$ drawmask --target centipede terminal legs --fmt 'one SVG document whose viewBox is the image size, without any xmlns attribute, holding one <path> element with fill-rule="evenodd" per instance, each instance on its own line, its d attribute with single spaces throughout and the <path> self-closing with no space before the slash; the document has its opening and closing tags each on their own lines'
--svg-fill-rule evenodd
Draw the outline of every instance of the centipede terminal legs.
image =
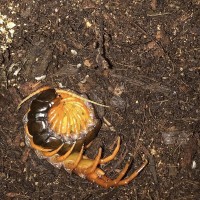
<svg viewBox="0 0 200 200">
<path fill-rule="evenodd" d="M 148 163 L 148 162 L 146 159 L 143 164 L 135 171 L 127 178 L 124 179 L 117 184 L 120 185 L 126 185 L 127 184 L 135 178 L 137 177 L 137 176 L 143 169 Z"/>
<path fill-rule="evenodd" d="M 146 159 L 145 161 L 137 170 L 132 173 L 129 177 L 122 180 L 121 179 L 123 178 L 127 171 L 130 165 L 130 162 L 126 163 L 125 167 L 122 170 L 116 179 L 113 180 L 108 178 L 109 177 L 103 176 L 97 177 L 96 174 L 92 174 L 88 179 L 95 182 L 105 188 L 108 188 L 114 186 L 126 185 L 127 184 L 131 181 L 137 177 L 137 176 L 143 169 L 148 163 L 148 162 Z"/>
</svg>

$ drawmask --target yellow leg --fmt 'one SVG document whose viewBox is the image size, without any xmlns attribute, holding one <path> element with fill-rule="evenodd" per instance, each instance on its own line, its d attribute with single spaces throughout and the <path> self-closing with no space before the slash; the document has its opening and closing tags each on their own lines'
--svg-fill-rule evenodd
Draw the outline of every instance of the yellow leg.
<svg viewBox="0 0 200 200">
<path fill-rule="evenodd" d="M 116 157 L 116 155 L 118 152 L 120 148 L 120 137 L 118 137 L 117 142 L 117 147 L 116 145 L 115 149 L 111 155 L 107 157 L 100 160 L 100 164 L 104 164 L 112 160 Z"/>
<path fill-rule="evenodd" d="M 137 177 L 137 176 L 144 168 L 148 163 L 148 162 L 146 159 L 145 162 L 139 167 L 141 168 L 139 168 L 135 171 L 128 177 L 119 182 L 117 185 L 125 185 L 129 183 L 131 181 Z"/>
<path fill-rule="evenodd" d="M 30 139 L 30 143 L 31 147 L 35 149 L 43 152 L 48 152 L 53 150 L 51 149 L 46 149 L 38 145 L 37 145 L 33 142 L 33 138 L 28 138 Z"/>
<path fill-rule="evenodd" d="M 86 145 L 85 149 L 87 149 L 92 145 L 93 141 L 90 142 L 90 143 Z"/>
<path fill-rule="evenodd" d="M 61 162 L 64 161 L 68 156 L 69 158 L 69 156 L 72 152 L 74 148 L 76 143 L 74 143 L 70 149 L 69 148 L 69 152 L 68 150 L 64 155 L 60 156 L 57 157 L 55 161 L 57 162 Z"/>
<path fill-rule="evenodd" d="M 52 151 L 48 152 L 42 152 L 43 155 L 47 157 L 50 157 L 56 154 L 57 152 L 58 154 L 58 151 L 62 148 L 64 144 L 61 145 L 56 149 Z"/>
<path fill-rule="evenodd" d="M 126 173 L 129 167 L 130 163 L 128 162 L 122 170 L 116 179 L 112 180 L 103 175 L 102 177 L 96 177 L 96 175 L 94 179 L 94 173 L 89 176 L 88 179 L 94 182 L 95 182 L 105 188 L 108 188 L 113 186 L 117 186 L 118 184 Z"/>
<path fill-rule="evenodd" d="M 72 172 L 78 165 L 82 158 L 83 154 L 84 146 L 82 146 L 81 151 L 80 151 L 78 156 L 74 164 L 71 169 Z"/>
<path fill-rule="evenodd" d="M 103 175 L 99 177 L 94 173 L 88 176 L 88 179 L 94 182 L 95 182 L 105 188 L 108 188 L 114 186 L 126 185 L 127 184 L 135 178 L 137 177 L 137 176 L 144 168 L 148 163 L 148 162 L 146 159 L 145 161 L 141 166 L 140 168 L 135 171 L 128 177 L 122 180 L 121 179 L 123 178 L 127 171 L 129 167 L 130 163 L 128 162 L 120 173 L 116 179 L 112 180 L 107 177 L 104 175 Z"/>
<path fill-rule="evenodd" d="M 98 154 L 97 154 L 96 158 L 95 158 L 92 166 L 86 170 L 86 174 L 88 174 L 93 173 L 96 169 L 100 161 L 101 156 L 102 152 L 102 148 L 99 148 Z"/>
<path fill-rule="evenodd" d="M 106 183 L 107 185 L 107 187 L 116 186 L 120 181 L 123 177 L 127 171 L 129 167 L 130 163 L 128 162 L 120 173 L 116 179 L 112 180 L 111 181 Z"/>
</svg>

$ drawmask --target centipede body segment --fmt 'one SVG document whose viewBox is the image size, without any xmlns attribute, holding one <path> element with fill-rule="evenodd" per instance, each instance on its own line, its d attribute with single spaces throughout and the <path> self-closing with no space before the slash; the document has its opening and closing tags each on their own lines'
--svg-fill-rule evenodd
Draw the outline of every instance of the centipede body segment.
<svg viewBox="0 0 200 200">
<path fill-rule="evenodd" d="M 31 94 L 25 99 L 21 103 L 19 106 L 32 97 L 34 98 L 31 103 L 29 109 L 24 118 L 24 125 L 26 136 L 26 143 L 36 150 L 37 154 L 45 158 L 47 158 L 50 163 L 56 166 L 63 166 L 67 171 L 74 172 L 80 176 L 98 184 L 105 188 L 114 186 L 125 185 L 132 181 L 147 164 L 147 160 L 134 172 L 129 176 L 125 178 L 124 177 L 128 170 L 130 163 L 128 162 L 116 178 L 113 180 L 107 177 L 104 171 L 99 168 L 99 165 L 109 162 L 115 158 L 120 148 L 120 138 L 118 137 L 116 146 L 112 154 L 108 157 L 102 158 L 102 150 L 100 147 L 95 158 L 91 159 L 84 155 L 84 151 L 91 143 L 97 135 L 101 127 L 101 123 L 96 114 L 92 105 L 92 101 L 71 91 L 44 87 Z"/>
</svg>

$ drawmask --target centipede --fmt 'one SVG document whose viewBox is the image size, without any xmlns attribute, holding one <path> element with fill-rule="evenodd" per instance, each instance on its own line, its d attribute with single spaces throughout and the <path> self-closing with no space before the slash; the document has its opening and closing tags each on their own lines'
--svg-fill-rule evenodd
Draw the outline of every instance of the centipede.
<svg viewBox="0 0 200 200">
<path fill-rule="evenodd" d="M 105 106 L 94 101 L 90 100 L 87 96 L 81 95 L 71 90 L 67 90 L 46 86 L 37 90 L 29 95 L 18 104 L 17 110 L 19 110 L 26 101 L 30 101 L 29 107 L 23 118 L 25 137 L 26 144 L 35 150 L 37 154 L 40 157 L 47 159 L 51 164 L 57 167 L 62 167 L 71 174 L 72 171 L 79 176 L 105 188 L 121 186 L 126 185 L 136 178 L 138 175 L 145 167 L 148 163 L 147 159 L 145 159 L 141 166 L 129 175 L 126 175 L 132 161 L 127 162 L 124 167 L 119 173 L 116 178 L 112 179 L 107 176 L 105 172 L 101 169 L 101 165 L 105 164 L 115 159 L 120 149 L 121 141 L 120 137 L 118 137 L 113 151 L 109 156 L 102 158 L 102 148 L 100 147 L 96 155 L 93 159 L 85 155 L 85 150 L 91 147 L 93 140 L 97 137 L 102 125 L 102 121 L 98 116 L 94 108 L 93 104 L 100 106 Z"/>
</svg>

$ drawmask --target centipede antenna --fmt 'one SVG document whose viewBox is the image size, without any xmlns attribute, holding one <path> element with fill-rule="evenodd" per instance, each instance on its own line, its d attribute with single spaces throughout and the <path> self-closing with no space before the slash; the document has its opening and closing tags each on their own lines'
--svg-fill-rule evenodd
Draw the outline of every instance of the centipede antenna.
<svg viewBox="0 0 200 200">
<path fill-rule="evenodd" d="M 96 105 L 103 107 L 109 107 L 109 106 L 101 104 L 91 100 L 85 98 L 73 93 L 69 91 L 67 91 L 56 89 L 56 92 L 60 93 L 58 92 L 68 94 L 77 98 L 78 98 L 87 102 L 89 102 Z"/>
<path fill-rule="evenodd" d="M 19 103 L 17 107 L 17 111 L 20 109 L 21 105 L 32 97 L 40 92 L 44 91 L 50 88 L 49 86 L 45 86 L 45 87 L 39 89 L 29 95 Z"/>
</svg>

